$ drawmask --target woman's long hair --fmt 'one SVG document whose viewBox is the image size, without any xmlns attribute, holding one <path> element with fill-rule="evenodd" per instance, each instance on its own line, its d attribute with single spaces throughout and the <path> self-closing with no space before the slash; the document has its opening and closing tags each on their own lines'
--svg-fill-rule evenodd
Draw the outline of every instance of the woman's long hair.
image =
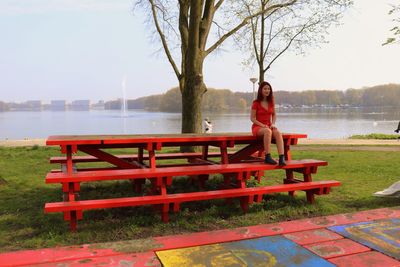
<svg viewBox="0 0 400 267">
<path fill-rule="evenodd" d="M 259 84 L 259 86 L 257 96 L 257 101 L 260 102 L 263 100 L 262 89 L 264 86 L 268 85 L 270 88 L 270 93 L 267 97 L 267 101 L 269 106 L 271 105 L 274 106 L 274 100 L 272 87 L 269 82 L 264 81 Z"/>
</svg>

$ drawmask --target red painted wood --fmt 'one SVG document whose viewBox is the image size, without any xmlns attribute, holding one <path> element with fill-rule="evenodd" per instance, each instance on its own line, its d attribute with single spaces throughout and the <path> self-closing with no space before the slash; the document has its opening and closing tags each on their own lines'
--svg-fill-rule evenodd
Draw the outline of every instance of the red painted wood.
<svg viewBox="0 0 400 267">
<path fill-rule="evenodd" d="M 231 198 L 245 196 L 253 196 L 261 194 L 266 194 L 299 190 L 306 190 L 323 187 L 339 186 L 341 182 L 335 181 L 318 181 L 316 182 L 312 182 L 293 184 L 268 186 L 248 188 L 231 189 L 223 190 L 199 192 L 151 196 L 108 199 L 96 200 L 90 200 L 66 202 L 48 203 L 45 206 L 45 212 L 53 212 L 79 210 L 85 210 L 103 208 L 123 207 L 130 206 L 147 205 L 162 204 L 178 202 L 180 203 L 193 201 L 224 198 Z"/>
<path fill-rule="evenodd" d="M 192 152 L 194 153 L 178 153 L 160 154 L 156 154 L 156 156 L 157 160 L 172 159 L 184 159 L 199 158 L 203 157 L 202 153 Z M 86 155 L 82 156 L 73 156 L 71 160 L 75 163 L 97 162 L 101 161 L 101 159 L 91 156 Z M 140 156 L 139 156 L 133 154 L 129 155 L 114 155 L 117 157 L 124 160 L 136 160 L 140 162 Z M 50 163 L 64 163 L 66 162 L 66 158 L 62 156 L 57 156 L 59 157 L 51 157 L 50 159 Z M 207 157 L 220 157 L 220 153 L 218 152 L 208 152 Z M 149 159 L 148 155 L 143 155 L 142 160 L 147 160 Z"/>
<path fill-rule="evenodd" d="M 252 141 L 257 141 L 257 138 L 247 133 L 222 133 L 220 134 L 173 134 L 151 135 L 71 135 L 66 135 L 50 136 L 46 141 L 46 145 L 65 145 L 102 144 L 128 144 L 151 143 L 157 142 L 161 144 L 164 143 L 171 143 L 210 142 L 229 141 L 233 141 L 236 143 Z M 307 138 L 306 134 L 287 133 L 283 133 L 283 139 L 290 139 Z"/>
<path fill-rule="evenodd" d="M 269 165 L 261 163 L 244 163 L 220 165 L 182 166 L 184 167 L 170 167 L 150 169 L 135 169 L 113 170 L 89 171 L 74 173 L 70 175 L 62 173 L 48 173 L 46 177 L 46 183 L 84 182 L 106 180 L 128 179 L 147 178 L 165 176 L 173 176 L 209 174 L 222 173 L 236 173 L 244 171 L 272 170 L 281 169 L 302 168 L 310 165 L 317 166 L 323 166 L 327 165 L 327 162 L 318 160 L 309 159 L 307 160 L 295 160 L 287 162 L 287 166 Z"/>
<path fill-rule="evenodd" d="M 357 267 L 366 267 L 364 266 L 373 267 L 400 267 L 400 262 L 394 259 L 383 254 L 379 253 L 375 251 L 370 251 L 372 252 L 358 253 L 358 254 L 339 257 L 329 259 L 327 260 L 339 267 L 350 267 L 348 266 Z"/>
<path fill-rule="evenodd" d="M 66 149 L 66 171 L 68 174 L 72 174 L 73 173 L 73 169 L 72 154 L 72 150 L 71 146 L 67 146 Z"/>
<path fill-rule="evenodd" d="M 339 239 L 340 239 L 344 238 L 340 235 L 335 233 L 329 230 L 323 229 L 319 229 L 315 230 L 311 230 L 298 232 L 284 235 L 287 238 L 298 244 L 303 245 L 322 242 L 327 241 Z"/>
<path fill-rule="evenodd" d="M 46 145 L 66 145 L 73 144 L 77 145 L 82 144 L 100 144 L 102 143 L 101 139 L 97 136 L 80 135 L 74 136 L 68 135 L 58 135 L 56 136 L 49 136 L 46 141 Z"/>
<path fill-rule="evenodd" d="M 370 251 L 371 249 L 358 243 L 346 238 L 330 241 L 305 245 L 304 247 L 323 258 L 327 259 L 335 257 L 342 257 L 348 255 L 360 253 Z"/>
<path fill-rule="evenodd" d="M 79 146 L 79 150 L 90 155 L 99 159 L 102 161 L 108 162 L 120 168 L 125 169 L 135 169 L 139 167 L 135 164 L 133 164 L 117 157 L 111 154 L 105 152 L 101 150 L 93 148 L 89 146 Z"/>
</svg>

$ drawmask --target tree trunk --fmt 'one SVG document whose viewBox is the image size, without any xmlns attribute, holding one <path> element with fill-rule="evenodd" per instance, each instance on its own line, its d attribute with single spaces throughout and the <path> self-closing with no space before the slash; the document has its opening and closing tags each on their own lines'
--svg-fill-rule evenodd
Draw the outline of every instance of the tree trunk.
<svg viewBox="0 0 400 267">
<path fill-rule="evenodd" d="M 193 65 L 196 67 L 191 70 L 186 69 L 186 75 L 185 79 L 183 83 L 182 98 L 182 126 L 181 133 L 202 133 L 202 117 L 201 106 L 203 94 L 206 92 L 206 87 L 203 82 L 202 69 L 203 64 L 200 58 L 201 63 L 195 64 Z M 191 152 L 195 151 L 195 147 L 181 147 L 181 152 Z"/>
<path fill-rule="evenodd" d="M 182 93 L 182 133 L 201 133 L 201 120 L 202 122 L 201 105 L 202 98 L 204 91 L 204 87 L 203 83 L 199 83 L 197 80 L 200 78 L 195 79 L 191 79 L 187 77 L 184 89 Z"/>
<path fill-rule="evenodd" d="M 264 69 L 264 64 L 262 60 L 259 65 L 259 84 L 260 84 L 264 81 L 265 77 L 265 73 L 263 67 Z"/>
</svg>

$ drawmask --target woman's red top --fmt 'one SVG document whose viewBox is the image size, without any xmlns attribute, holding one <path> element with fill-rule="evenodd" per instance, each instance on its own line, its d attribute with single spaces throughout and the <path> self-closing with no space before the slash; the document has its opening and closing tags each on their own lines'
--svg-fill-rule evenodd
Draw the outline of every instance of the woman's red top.
<svg viewBox="0 0 400 267">
<path fill-rule="evenodd" d="M 268 105 L 268 109 L 267 109 L 260 104 L 262 103 L 254 99 L 252 106 L 252 110 L 256 110 L 256 120 L 268 126 L 271 126 L 272 114 L 274 113 L 274 109 L 273 105 Z M 252 127 L 252 131 L 253 135 L 257 135 L 258 130 L 261 128 L 260 126 L 253 123 Z"/>
</svg>

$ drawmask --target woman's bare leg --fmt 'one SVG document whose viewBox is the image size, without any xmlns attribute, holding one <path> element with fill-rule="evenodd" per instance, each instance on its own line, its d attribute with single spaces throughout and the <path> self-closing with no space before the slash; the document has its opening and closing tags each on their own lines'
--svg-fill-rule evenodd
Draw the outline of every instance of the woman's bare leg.
<svg viewBox="0 0 400 267">
<path fill-rule="evenodd" d="M 257 136 L 261 136 L 263 138 L 263 142 L 265 153 L 268 154 L 270 153 L 271 142 L 272 136 L 272 131 L 268 128 L 262 128 L 258 131 Z"/>
<path fill-rule="evenodd" d="M 279 165 L 281 166 L 285 166 L 287 165 L 285 161 L 284 154 L 284 150 L 282 134 L 280 133 L 278 129 L 275 128 L 272 133 L 275 139 L 277 146 L 279 157 Z"/>
<path fill-rule="evenodd" d="M 284 154 L 284 150 L 282 134 L 280 132 L 277 128 L 274 128 L 272 132 L 272 134 L 275 139 L 277 147 L 278 153 L 280 155 Z"/>
</svg>

